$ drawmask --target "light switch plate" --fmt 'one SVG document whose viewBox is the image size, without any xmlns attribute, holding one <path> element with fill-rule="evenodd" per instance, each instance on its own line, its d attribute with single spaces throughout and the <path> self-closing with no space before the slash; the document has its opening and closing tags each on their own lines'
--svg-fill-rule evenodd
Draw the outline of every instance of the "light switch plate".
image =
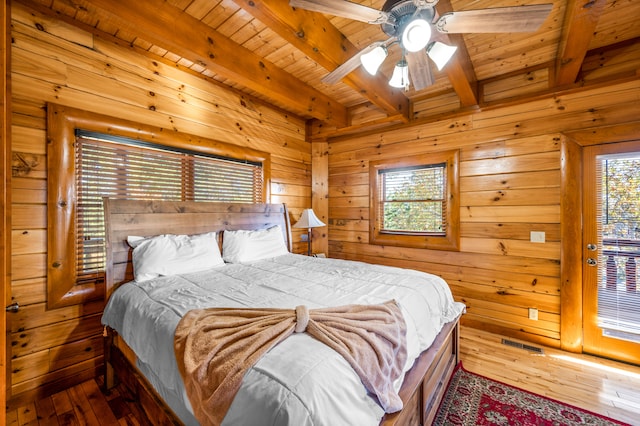
<svg viewBox="0 0 640 426">
<path fill-rule="evenodd" d="M 536 243 L 545 243 L 545 232 L 541 231 L 531 231 L 530 234 L 530 241 Z"/>
</svg>

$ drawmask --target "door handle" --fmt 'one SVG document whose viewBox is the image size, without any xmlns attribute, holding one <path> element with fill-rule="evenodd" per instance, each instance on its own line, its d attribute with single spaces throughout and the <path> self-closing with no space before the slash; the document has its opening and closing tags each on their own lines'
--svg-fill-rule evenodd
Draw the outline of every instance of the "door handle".
<svg viewBox="0 0 640 426">
<path fill-rule="evenodd" d="M 591 266 L 596 266 L 597 264 L 597 260 L 592 258 L 588 258 L 587 260 L 587 264 Z"/>
<path fill-rule="evenodd" d="M 18 312 L 20 306 L 18 302 L 15 302 L 11 304 L 7 306 L 6 306 L 5 310 L 8 312 Z"/>
</svg>

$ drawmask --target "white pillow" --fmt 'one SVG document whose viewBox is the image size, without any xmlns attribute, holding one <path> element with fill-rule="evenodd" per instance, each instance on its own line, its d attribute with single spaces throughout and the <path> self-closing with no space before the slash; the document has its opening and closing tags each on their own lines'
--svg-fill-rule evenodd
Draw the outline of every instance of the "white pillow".
<svg viewBox="0 0 640 426">
<path fill-rule="evenodd" d="M 279 256 L 288 253 L 280 226 L 277 225 L 267 229 L 257 230 L 248 230 L 224 231 L 223 238 L 223 248 L 222 250 L 224 261 L 231 263 L 247 262 Z"/>
<path fill-rule="evenodd" d="M 132 256 L 135 281 L 140 282 L 149 280 L 157 277 L 195 272 L 224 265 L 219 248 L 215 232 L 189 236 L 165 234 L 146 238 L 131 236 L 127 238 L 129 245 L 134 248 Z"/>
</svg>

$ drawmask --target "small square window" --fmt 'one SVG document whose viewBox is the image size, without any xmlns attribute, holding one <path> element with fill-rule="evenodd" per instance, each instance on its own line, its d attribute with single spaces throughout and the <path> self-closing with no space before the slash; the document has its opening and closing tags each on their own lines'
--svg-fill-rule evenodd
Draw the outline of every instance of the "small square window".
<svg viewBox="0 0 640 426">
<path fill-rule="evenodd" d="M 370 162 L 371 205 L 370 232 L 370 243 L 375 244 L 451 250 L 459 250 L 458 151 L 449 151 L 410 158 Z"/>
<path fill-rule="evenodd" d="M 378 170 L 381 191 L 379 204 L 381 221 L 380 232 L 390 232 L 415 233 L 437 235 L 444 235 L 446 204 L 446 163 L 441 164 L 399 168 L 382 169 Z"/>
</svg>

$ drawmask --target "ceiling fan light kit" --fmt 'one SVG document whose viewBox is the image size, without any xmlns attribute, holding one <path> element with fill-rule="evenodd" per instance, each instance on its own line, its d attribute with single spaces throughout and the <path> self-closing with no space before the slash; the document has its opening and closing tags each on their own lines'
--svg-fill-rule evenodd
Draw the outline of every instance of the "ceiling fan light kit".
<svg viewBox="0 0 640 426">
<path fill-rule="evenodd" d="M 402 88 L 406 90 L 409 85 L 409 74 L 408 63 L 404 58 L 397 63 L 395 67 L 391 78 L 389 82 L 389 85 L 396 88 Z"/>
<path fill-rule="evenodd" d="M 439 0 L 387 0 L 380 10 L 346 0 L 288 0 L 291 6 L 313 11 L 330 14 L 371 24 L 380 25 L 382 31 L 390 37 L 387 41 L 377 41 L 371 44 L 332 71 L 321 80 L 326 84 L 335 84 L 361 65 L 374 76 L 387 56 L 387 48 L 397 42 L 402 50 L 402 59 L 395 67 L 389 84 L 394 87 L 408 89 L 410 72 L 416 90 L 421 90 L 433 84 L 434 80 L 427 58 L 434 62 L 440 72 L 454 54 L 457 48 L 438 41 L 430 41 L 433 30 L 444 34 L 465 33 L 488 33 L 531 32 L 536 31 L 542 24 L 553 8 L 553 3 L 491 8 L 475 10 L 457 11 L 438 14 L 435 8 Z"/>
<path fill-rule="evenodd" d="M 362 65 L 369 74 L 375 75 L 387 56 L 388 52 L 386 46 L 378 46 L 369 52 L 364 54 L 360 58 Z"/>
<path fill-rule="evenodd" d="M 443 68 L 455 53 L 457 50 L 457 46 L 450 46 L 440 42 L 431 42 L 427 48 L 427 54 L 431 60 L 435 63 L 439 72 Z"/>
<path fill-rule="evenodd" d="M 431 26 L 425 19 L 415 19 L 407 24 L 402 34 L 401 44 L 408 52 L 417 52 L 426 47 L 431 37 Z"/>
</svg>

